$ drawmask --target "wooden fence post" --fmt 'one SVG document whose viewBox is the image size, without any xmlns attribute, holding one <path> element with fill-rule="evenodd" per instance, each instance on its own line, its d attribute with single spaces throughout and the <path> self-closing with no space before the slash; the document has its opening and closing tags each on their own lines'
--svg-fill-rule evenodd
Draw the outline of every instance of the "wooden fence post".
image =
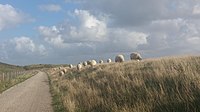
<svg viewBox="0 0 200 112">
<path fill-rule="evenodd" d="M 5 73 L 3 73 L 3 82 L 5 79 Z"/>
<path fill-rule="evenodd" d="M 1 77 L 0 82 L 4 81 L 3 80 L 3 74 L 0 74 Z"/>
</svg>

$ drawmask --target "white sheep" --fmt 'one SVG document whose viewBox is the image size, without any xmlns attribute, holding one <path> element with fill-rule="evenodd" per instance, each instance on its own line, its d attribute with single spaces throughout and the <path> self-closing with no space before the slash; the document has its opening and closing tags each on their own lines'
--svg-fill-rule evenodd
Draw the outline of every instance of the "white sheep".
<svg viewBox="0 0 200 112">
<path fill-rule="evenodd" d="M 66 73 L 67 71 L 66 67 L 65 69 L 64 67 L 63 72 Z"/>
<path fill-rule="evenodd" d="M 80 71 L 82 67 L 82 64 L 78 64 L 77 66 L 77 70 L 79 70 Z"/>
<path fill-rule="evenodd" d="M 73 65 L 71 64 L 68 66 L 71 68 L 73 68 Z"/>
<path fill-rule="evenodd" d="M 109 59 L 108 58 L 107 63 L 111 63 L 112 61 L 113 60 Z"/>
<path fill-rule="evenodd" d="M 136 52 L 130 54 L 130 58 L 131 60 L 135 60 L 139 61 L 143 59 L 142 58 L 140 54 Z"/>
<path fill-rule="evenodd" d="M 103 60 L 100 60 L 99 63 L 102 64 L 103 64 Z"/>
<path fill-rule="evenodd" d="M 92 60 L 88 60 L 87 63 L 87 65 L 90 65 L 91 61 Z"/>
<path fill-rule="evenodd" d="M 86 66 L 87 66 L 87 62 L 83 62 L 83 65 Z"/>
<path fill-rule="evenodd" d="M 92 66 L 92 67 L 96 65 L 98 63 L 94 60 L 91 60 L 87 61 L 88 65 Z"/>
<path fill-rule="evenodd" d="M 53 68 L 52 71 L 56 71 L 56 68 Z"/>
<path fill-rule="evenodd" d="M 59 74 L 60 76 L 64 75 L 64 72 L 62 71 L 61 70 Z"/>
<path fill-rule="evenodd" d="M 115 58 L 115 62 L 124 62 L 124 60 L 125 60 L 123 55 L 117 55 Z"/>
</svg>

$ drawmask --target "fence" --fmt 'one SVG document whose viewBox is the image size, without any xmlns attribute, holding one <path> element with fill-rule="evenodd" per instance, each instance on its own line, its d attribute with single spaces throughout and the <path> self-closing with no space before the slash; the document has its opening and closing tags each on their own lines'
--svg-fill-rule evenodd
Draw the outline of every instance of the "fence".
<svg viewBox="0 0 200 112">
<path fill-rule="evenodd" d="M 10 72 L 0 73 L 0 82 L 4 81 L 8 81 L 9 80 L 14 79 L 19 76 L 21 75 L 30 74 L 36 74 L 36 71 L 13 71 L 15 72 Z"/>
</svg>

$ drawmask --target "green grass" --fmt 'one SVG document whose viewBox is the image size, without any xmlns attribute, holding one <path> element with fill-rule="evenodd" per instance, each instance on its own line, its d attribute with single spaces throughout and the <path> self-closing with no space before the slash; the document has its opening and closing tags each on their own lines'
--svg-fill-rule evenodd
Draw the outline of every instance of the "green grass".
<svg viewBox="0 0 200 112">
<path fill-rule="evenodd" d="M 52 96 L 52 104 L 54 112 L 65 112 L 65 110 L 64 106 L 62 102 L 61 95 L 57 89 L 58 88 L 54 86 L 56 85 L 52 85 L 53 82 L 51 80 L 48 74 L 50 88 L 50 92 Z"/>
<path fill-rule="evenodd" d="M 67 112 L 134 112 L 196 112 L 200 111 L 200 56 L 191 56 L 189 57 L 170 57 L 155 59 L 148 59 L 141 62 L 129 61 L 122 63 L 115 63 L 98 65 L 93 68 L 84 68 L 80 71 L 73 69 L 69 70 L 65 75 L 59 76 L 58 71 L 54 71 L 50 70 L 49 74 L 51 81 L 51 86 L 56 90 L 55 94 L 59 95 L 60 103 L 57 103 L 53 106 L 58 106 L 58 107 L 62 104 Z"/>
<path fill-rule="evenodd" d="M 13 72 L 20 71 L 24 71 L 23 67 L 21 66 L 12 65 L 3 63 L 0 62 L 0 74 L 4 73 Z"/>
</svg>

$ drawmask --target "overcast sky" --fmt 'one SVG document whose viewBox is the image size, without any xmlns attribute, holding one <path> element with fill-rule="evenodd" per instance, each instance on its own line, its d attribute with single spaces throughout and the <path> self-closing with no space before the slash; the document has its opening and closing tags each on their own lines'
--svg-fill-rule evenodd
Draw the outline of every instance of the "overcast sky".
<svg viewBox="0 0 200 112">
<path fill-rule="evenodd" d="M 116 54 L 124 54 L 127 60 L 131 52 L 139 52 L 145 58 L 180 55 L 196 55 L 200 54 L 200 0 L 0 0 L 0 62 L 21 65 L 46 63 L 55 64 L 64 63 L 68 64 L 71 63 L 75 64 L 85 60 L 94 59 L 98 60 L 102 59 L 105 60 L 109 58 L 115 59 L 114 58 Z"/>
</svg>

